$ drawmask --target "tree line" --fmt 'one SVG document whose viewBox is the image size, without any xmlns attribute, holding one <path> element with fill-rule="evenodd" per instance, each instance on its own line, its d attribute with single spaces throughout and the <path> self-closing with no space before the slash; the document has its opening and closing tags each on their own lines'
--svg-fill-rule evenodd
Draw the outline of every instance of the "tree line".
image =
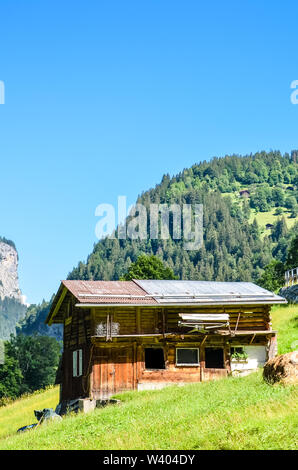
<svg viewBox="0 0 298 470">
<path fill-rule="evenodd" d="M 50 385 L 54 384 L 61 351 L 61 344 L 54 338 L 46 336 L 31 336 L 19 335 L 17 336 L 11 335 L 10 340 L 4 341 L 4 360 L 0 367 L 0 406 L 6 404 L 8 400 L 14 399 L 24 394 L 30 393 L 44 388 Z"/>
</svg>

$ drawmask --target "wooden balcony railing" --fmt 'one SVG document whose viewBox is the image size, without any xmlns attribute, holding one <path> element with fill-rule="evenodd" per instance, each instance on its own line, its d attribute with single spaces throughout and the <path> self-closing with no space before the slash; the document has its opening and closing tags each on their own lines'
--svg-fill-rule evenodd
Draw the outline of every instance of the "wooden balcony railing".
<svg viewBox="0 0 298 470">
<path fill-rule="evenodd" d="M 285 286 L 289 286 L 296 285 L 298 284 L 298 267 L 294 268 L 285 272 Z"/>
</svg>

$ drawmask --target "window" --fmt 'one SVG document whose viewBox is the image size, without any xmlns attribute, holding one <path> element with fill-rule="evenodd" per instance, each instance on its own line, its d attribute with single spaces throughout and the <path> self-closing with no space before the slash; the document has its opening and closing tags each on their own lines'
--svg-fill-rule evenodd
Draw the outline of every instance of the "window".
<svg viewBox="0 0 298 470">
<path fill-rule="evenodd" d="M 73 351 L 73 377 L 78 377 L 82 375 L 82 349 L 77 350 Z"/>
<path fill-rule="evenodd" d="M 145 368 L 148 369 L 165 369 L 165 367 L 164 352 L 162 348 L 145 348 Z"/>
<path fill-rule="evenodd" d="M 230 356 L 231 360 L 238 361 L 246 361 L 248 357 L 248 355 L 244 347 L 242 346 L 238 346 L 236 347 L 231 347 L 230 350 Z"/>
<path fill-rule="evenodd" d="M 224 368 L 224 359 L 223 348 L 205 348 L 205 367 L 208 368 Z"/>
<path fill-rule="evenodd" d="M 231 347 L 230 350 L 231 355 L 244 355 L 245 353 L 244 348 L 239 346 L 237 347 Z"/>
<path fill-rule="evenodd" d="M 176 365 L 181 366 L 198 366 L 199 364 L 199 349 L 197 348 L 177 348 L 176 351 Z"/>
</svg>

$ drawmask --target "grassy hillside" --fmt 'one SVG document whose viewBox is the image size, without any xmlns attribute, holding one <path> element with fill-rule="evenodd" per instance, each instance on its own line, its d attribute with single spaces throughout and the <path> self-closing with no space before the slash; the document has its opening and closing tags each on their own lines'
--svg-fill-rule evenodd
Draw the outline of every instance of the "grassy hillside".
<svg viewBox="0 0 298 470">
<path fill-rule="evenodd" d="M 298 399 L 297 387 L 269 386 L 263 382 L 259 372 L 244 378 L 231 378 L 207 383 L 193 384 L 182 387 L 172 386 L 160 391 L 130 392 L 121 395 L 122 404 L 107 407 L 89 414 L 67 417 L 61 422 L 52 423 L 35 430 L 0 440 L 0 449 L 113 449 L 158 449 L 294 449 L 297 445 L 296 441 L 298 422 Z"/>
<path fill-rule="evenodd" d="M 298 349 L 298 305 L 283 305 L 273 307 L 271 312 L 272 320 L 272 328 L 278 331 L 278 353 L 283 354 Z"/>
<path fill-rule="evenodd" d="M 252 223 L 254 219 L 256 219 L 264 235 L 270 235 L 270 230 L 265 228 L 266 224 L 275 224 L 277 220 L 281 217 L 281 215 L 285 217 L 286 224 L 289 229 L 293 227 L 298 220 L 298 217 L 292 218 L 290 212 L 285 210 L 280 216 L 276 214 L 276 209 L 274 208 L 269 211 L 263 212 L 257 212 L 254 210 L 251 211 L 251 214 L 249 219 L 249 223 Z"/>
<path fill-rule="evenodd" d="M 159 391 L 129 392 L 118 396 L 122 404 L 97 410 L 87 415 L 75 415 L 64 418 L 62 422 L 54 423 L 17 435 L 16 430 L 23 425 L 35 422 L 33 410 L 48 407 L 54 407 L 58 402 L 58 391 L 57 387 L 15 402 L 0 409 L 0 449 L 130 449 L 289 449 L 297 449 L 298 411 L 298 386 L 270 386 L 263 382 L 261 372 L 257 372 L 247 377 L 239 378 L 230 378 L 207 383 L 191 384 L 183 387 L 173 386 Z M 279 330 L 279 353 L 289 352 L 298 336 L 298 306 L 289 306 L 275 307 L 272 312 L 273 328 Z"/>
<path fill-rule="evenodd" d="M 36 419 L 34 415 L 34 410 L 49 408 L 55 408 L 59 401 L 59 387 L 56 386 L 42 391 L 36 392 L 26 397 L 16 400 L 4 407 L 0 407 L 0 450 L 1 448 L 1 440 L 7 436 L 15 434 L 16 430 L 23 426 L 30 424 L 35 423 Z"/>
</svg>

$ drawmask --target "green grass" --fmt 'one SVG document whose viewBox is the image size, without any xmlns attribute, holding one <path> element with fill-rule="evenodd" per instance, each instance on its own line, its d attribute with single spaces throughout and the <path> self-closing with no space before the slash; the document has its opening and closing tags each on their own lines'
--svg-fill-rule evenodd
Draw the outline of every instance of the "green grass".
<svg viewBox="0 0 298 470">
<path fill-rule="evenodd" d="M 291 211 L 290 211 L 284 207 L 282 215 L 276 215 L 276 206 L 269 211 L 263 212 L 258 212 L 254 209 L 251 209 L 251 213 L 248 221 L 251 225 L 256 218 L 261 231 L 261 238 L 264 238 L 265 235 L 270 235 L 271 231 L 270 229 L 266 229 L 266 224 L 273 224 L 277 222 L 280 217 L 284 216 L 286 221 L 287 227 L 290 230 L 298 220 L 298 217 L 294 218 L 291 217 Z M 239 191 L 227 193 L 222 193 L 223 197 L 230 197 L 233 203 L 235 203 L 240 206 L 241 206 L 246 199 L 239 197 Z M 242 188 L 243 189 L 248 189 L 250 190 L 249 186 Z"/>
<path fill-rule="evenodd" d="M 58 386 L 34 393 L 25 398 L 21 398 L 4 407 L 0 407 L 0 443 L 2 438 L 15 433 L 18 428 L 30 424 L 35 423 L 36 419 L 34 415 L 34 410 L 49 408 L 55 408 L 59 400 L 59 388 Z"/>
<path fill-rule="evenodd" d="M 91 413 L 67 416 L 60 422 L 46 424 L 22 434 L 16 434 L 16 430 L 23 425 L 35 422 L 33 410 L 48 407 L 54 408 L 58 402 L 58 387 L 19 400 L 0 409 L 0 449 L 97 449 L 110 450 L 159 449 L 163 450 L 214 449 L 297 449 L 298 419 L 298 386 L 267 385 L 263 380 L 261 370 L 246 377 L 238 378 L 229 378 L 206 383 L 190 384 L 182 387 L 171 386 L 159 391 L 130 392 L 118 395 L 121 404 L 98 409 Z M 273 328 L 279 330 L 278 344 L 280 353 L 289 352 L 297 338 L 298 305 L 294 306 L 274 306 L 272 313 Z"/>
<path fill-rule="evenodd" d="M 297 403 L 298 391 L 296 386 L 270 386 L 263 382 L 260 372 L 241 378 L 229 378 L 207 383 L 191 384 L 183 387 L 172 386 L 159 391 L 129 392 L 119 396 L 122 401 L 121 405 L 112 405 L 85 415 L 81 414 L 64 418 L 62 422 L 51 423 L 20 435 L 14 435 L 0 440 L 0 449 L 99 449 L 110 450 L 163 449 L 292 449 L 298 448 L 296 440 L 298 425 Z"/>
<path fill-rule="evenodd" d="M 283 214 L 279 215 L 275 215 L 276 209 L 275 207 L 269 211 L 265 212 L 257 212 L 253 209 L 251 210 L 251 214 L 249 219 L 249 223 L 252 223 L 256 219 L 262 231 L 262 236 L 270 235 L 271 231 L 265 228 L 266 224 L 273 224 L 280 219 L 280 217 L 284 216 L 286 221 L 287 227 L 288 229 L 292 228 L 297 220 L 298 222 L 298 217 L 294 218 L 290 217 L 291 213 L 284 208 Z"/>
<path fill-rule="evenodd" d="M 274 306 L 271 311 L 272 321 L 272 328 L 278 331 L 278 353 L 283 354 L 291 351 L 295 349 L 298 350 L 298 304 L 294 305 L 290 305 Z"/>
</svg>

